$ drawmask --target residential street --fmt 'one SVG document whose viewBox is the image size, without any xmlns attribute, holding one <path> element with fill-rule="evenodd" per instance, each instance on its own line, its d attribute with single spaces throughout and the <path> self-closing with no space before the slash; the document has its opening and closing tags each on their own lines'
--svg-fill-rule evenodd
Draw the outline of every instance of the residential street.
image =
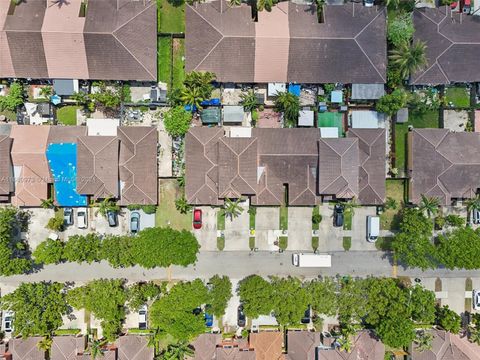
<svg viewBox="0 0 480 360">
<path fill-rule="evenodd" d="M 198 255 L 198 261 L 195 266 L 184 267 L 173 267 L 171 273 L 172 279 L 187 280 L 199 277 L 206 279 L 217 273 L 228 276 L 232 279 L 240 279 L 251 274 L 284 276 L 292 275 L 304 278 L 313 278 L 319 275 L 330 276 L 349 274 L 353 276 L 392 276 L 393 270 L 389 259 L 384 257 L 383 253 L 370 251 L 361 252 L 357 251 L 332 253 L 332 268 L 299 268 L 292 265 L 291 260 L 291 252 L 278 253 L 274 252 L 258 252 L 254 253 L 237 251 L 238 252 L 203 252 Z M 45 280 L 62 281 L 87 281 L 97 278 L 126 278 L 131 281 L 138 281 L 156 279 L 167 279 L 167 270 L 163 268 L 148 270 L 137 267 L 122 269 L 115 269 L 109 266 L 106 262 L 90 264 L 67 263 L 59 265 L 49 265 L 42 270 L 33 274 L 7 277 L 0 277 L 0 283 L 13 284 L 28 281 L 40 281 Z M 403 276 L 429 278 L 450 278 L 475 277 L 480 276 L 480 271 L 468 271 L 464 270 L 452 271 L 443 269 L 429 270 L 424 272 L 418 269 L 410 269 L 406 271 L 400 266 L 396 276 Z"/>
</svg>

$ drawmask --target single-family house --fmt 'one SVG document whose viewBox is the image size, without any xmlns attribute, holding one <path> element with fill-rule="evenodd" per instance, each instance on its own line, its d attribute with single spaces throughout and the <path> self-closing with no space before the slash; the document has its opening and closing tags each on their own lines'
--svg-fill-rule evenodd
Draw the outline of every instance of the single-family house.
<svg viewBox="0 0 480 360">
<path fill-rule="evenodd" d="M 83 356 L 87 345 L 85 336 L 54 336 L 53 339 L 50 351 L 50 360 L 80 360 Z M 85 355 L 85 360 L 87 357 Z"/>
<path fill-rule="evenodd" d="M 249 339 L 250 345 L 255 351 L 256 356 L 255 357 L 256 360 L 284 360 L 283 348 L 284 336 L 283 332 L 277 331 L 262 331 L 264 332 L 251 333 Z"/>
<path fill-rule="evenodd" d="M 321 332 L 301 331 L 288 331 L 287 336 L 287 351 L 286 360 L 316 360 L 317 356 L 317 349 L 321 344 Z"/>
<path fill-rule="evenodd" d="M 346 360 L 356 360 L 360 359 L 365 360 L 383 360 L 385 355 L 385 345 L 370 331 L 364 330 L 357 333 L 352 340 L 352 347 L 350 352 L 346 352 L 338 348 L 326 349 L 319 348 L 317 351 L 317 360 L 335 360 L 339 359 Z"/>
<path fill-rule="evenodd" d="M 118 338 L 115 342 L 115 346 L 117 349 L 117 356 L 116 360 L 154 360 L 154 348 L 148 345 L 148 336 L 129 335 L 125 335 Z"/>
<path fill-rule="evenodd" d="M 192 342 L 192 346 L 194 350 L 194 355 L 193 360 L 210 360 L 214 358 L 216 350 L 217 345 L 223 340 L 220 334 L 205 333 L 200 335 Z"/>
<path fill-rule="evenodd" d="M 215 72 L 218 82 L 255 83 L 362 83 L 382 84 L 386 82 L 386 64 L 387 60 L 386 37 L 386 10 L 382 7 L 366 7 L 356 3 L 323 7 L 323 22 L 319 21 L 315 4 L 296 4 L 292 2 L 281 2 L 275 5 L 272 10 L 259 12 L 257 22 L 252 17 L 252 8 L 246 4 L 233 7 L 224 0 L 215 0 L 186 7 L 186 58 L 185 67 L 187 71 L 201 70 Z"/>
<path fill-rule="evenodd" d="M 34 0 L 18 2 L 0 1 L 0 78 L 67 79 L 120 80 L 157 81 L 157 16 L 156 1 L 150 0 L 141 1 L 129 0 L 88 0 L 88 7 L 83 0 L 71 0 L 54 3 L 47 1 Z M 64 91 L 57 86 L 59 93 Z"/>
<path fill-rule="evenodd" d="M 43 340 L 43 337 L 33 336 L 34 337 L 22 338 L 13 338 L 9 340 L 8 345 L 8 349 L 12 356 L 12 360 L 46 360 L 46 352 L 40 349 L 37 345 L 39 342 Z"/>
</svg>

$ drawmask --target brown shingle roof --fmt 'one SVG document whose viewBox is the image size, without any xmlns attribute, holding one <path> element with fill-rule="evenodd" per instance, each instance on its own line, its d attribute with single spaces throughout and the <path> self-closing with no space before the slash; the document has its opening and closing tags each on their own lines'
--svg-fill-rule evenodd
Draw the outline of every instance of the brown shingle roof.
<svg viewBox="0 0 480 360">
<path fill-rule="evenodd" d="M 199 335 L 192 344 L 193 348 L 194 348 L 195 354 L 193 358 L 195 360 L 209 360 L 213 359 L 215 352 L 216 346 L 222 339 L 220 334 L 205 334 L 207 333 Z"/>
<path fill-rule="evenodd" d="M 233 347 L 220 347 L 216 348 L 215 355 L 215 360 L 256 360 L 256 352 L 253 350 L 244 350 L 237 347 Z M 211 360 L 212 358 L 207 359 Z"/>
<path fill-rule="evenodd" d="M 461 338 L 457 335 L 441 330 L 430 330 L 433 336 L 432 347 L 431 349 L 420 352 L 416 351 L 416 345 L 412 344 L 412 351 L 411 356 L 412 360 L 480 360 L 480 348 L 478 345 L 470 343 L 467 338 Z"/>
<path fill-rule="evenodd" d="M 339 351 L 338 349 L 332 350 L 318 350 L 318 360 L 356 360 L 360 359 L 365 360 L 383 360 L 385 355 L 385 347 L 373 333 L 367 330 L 360 331 L 354 338 L 351 351 L 348 353 L 344 351 Z"/>
<path fill-rule="evenodd" d="M 378 205 L 385 203 L 386 155 L 386 134 L 385 129 L 349 129 L 346 135 L 350 138 L 354 137 L 359 139 L 359 159 L 360 163 L 359 174 L 359 192 L 358 199 L 361 204 Z"/>
<path fill-rule="evenodd" d="M 86 336 L 54 336 L 50 352 L 50 360 L 72 360 L 76 359 L 78 355 L 83 353 L 85 349 L 86 345 Z"/>
<path fill-rule="evenodd" d="M 14 76 L 22 78 L 77 78 L 107 80 L 142 80 L 149 81 L 156 80 L 156 49 L 157 51 L 156 1 L 89 0 L 86 18 L 79 17 L 81 0 L 62 1 L 62 6 L 51 4 L 46 1 L 34 0 L 23 2 L 16 6 L 13 15 L 5 15 L 5 21 L 0 21 L 0 48 L 5 61 L 0 62 L 0 77 Z M 67 59 L 64 54 L 70 54 Z"/>
<path fill-rule="evenodd" d="M 413 16 L 415 30 L 414 39 L 427 43 L 426 54 L 428 62 L 426 67 L 412 76 L 411 84 L 445 84 L 459 82 L 471 82 L 480 81 L 480 76 L 477 65 L 480 54 L 480 26 L 476 18 L 452 11 L 448 5 L 438 8 L 429 8 L 415 9 Z"/>
<path fill-rule="evenodd" d="M 11 157 L 10 153 L 12 145 L 12 140 L 9 136 L 2 135 L 0 138 L 0 159 L 2 159 L 0 163 L 0 195 L 8 195 L 14 191 L 13 170 Z"/>
<path fill-rule="evenodd" d="M 77 143 L 77 191 L 79 194 L 92 195 L 94 199 L 113 197 L 117 198 L 119 194 L 119 179 L 118 175 L 119 171 L 118 163 L 119 155 L 119 141 L 117 137 L 97 136 L 83 136 L 78 138 Z"/>
<path fill-rule="evenodd" d="M 342 6 L 327 6 L 324 11 L 325 23 L 320 24 L 317 19 L 315 7 L 310 5 L 299 5 L 289 2 L 279 3 L 269 12 L 260 12 L 258 22 L 254 22 L 251 17 L 251 9 L 246 5 L 231 8 L 225 1 L 215 1 L 186 7 L 186 69 L 212 71 L 220 82 L 286 82 L 313 83 L 339 82 L 346 83 L 385 83 L 386 63 L 385 10 L 376 8 L 366 8 L 357 4 L 350 4 Z"/>
<path fill-rule="evenodd" d="M 17 338 L 9 340 L 9 351 L 12 355 L 12 360 L 45 360 L 46 353 L 37 347 L 37 343 L 44 339 L 41 337 L 31 337 L 27 338 Z"/>
<path fill-rule="evenodd" d="M 410 177 L 410 202 L 419 203 L 422 194 L 429 197 L 437 197 L 443 205 L 451 204 L 452 198 L 473 198 L 478 188 L 478 175 L 480 171 L 480 161 L 477 155 L 480 148 L 480 133 L 453 133 L 446 129 L 414 129 L 409 135 L 409 149 L 411 156 L 409 167 Z"/>
<path fill-rule="evenodd" d="M 157 179 L 157 150 L 158 136 L 157 129 L 153 127 L 142 127 L 140 126 L 132 127 L 120 126 L 117 133 L 120 140 L 119 174 L 121 185 L 121 205 L 138 204 L 157 204 L 158 193 L 157 188 L 158 184 Z"/>
<path fill-rule="evenodd" d="M 320 337 L 321 333 L 317 332 L 303 331 L 288 331 L 287 336 L 287 356 L 286 356 L 288 360 L 316 360 L 316 347 L 321 344 Z"/>
<path fill-rule="evenodd" d="M 285 358 L 282 352 L 283 342 L 283 332 L 275 331 L 264 331 L 266 332 L 252 333 L 250 335 L 250 345 L 255 351 L 256 356 L 256 360 L 282 360 Z"/>
<path fill-rule="evenodd" d="M 117 350 L 117 360 L 154 360 L 154 350 L 152 346 L 148 346 L 148 336 L 141 336 L 127 335 L 119 337 L 116 342 Z"/>
</svg>

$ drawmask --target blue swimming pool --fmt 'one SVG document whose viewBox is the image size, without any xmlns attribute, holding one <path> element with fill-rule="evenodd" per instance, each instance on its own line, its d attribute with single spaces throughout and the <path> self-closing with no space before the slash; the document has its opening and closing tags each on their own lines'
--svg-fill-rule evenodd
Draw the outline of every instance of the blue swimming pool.
<svg viewBox="0 0 480 360">
<path fill-rule="evenodd" d="M 46 153 L 47 158 L 54 181 L 55 198 L 59 206 L 87 206 L 87 197 L 76 192 L 77 166 L 77 143 L 59 143 L 57 144 L 49 144 Z"/>
</svg>

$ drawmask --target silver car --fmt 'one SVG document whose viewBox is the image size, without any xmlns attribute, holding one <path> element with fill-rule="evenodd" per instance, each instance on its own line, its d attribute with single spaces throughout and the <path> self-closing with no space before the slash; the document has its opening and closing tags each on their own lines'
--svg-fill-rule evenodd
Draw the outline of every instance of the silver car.
<svg viewBox="0 0 480 360">
<path fill-rule="evenodd" d="M 472 305 L 474 310 L 479 310 L 480 308 L 480 291 L 474 289 L 472 292 Z"/>
</svg>

